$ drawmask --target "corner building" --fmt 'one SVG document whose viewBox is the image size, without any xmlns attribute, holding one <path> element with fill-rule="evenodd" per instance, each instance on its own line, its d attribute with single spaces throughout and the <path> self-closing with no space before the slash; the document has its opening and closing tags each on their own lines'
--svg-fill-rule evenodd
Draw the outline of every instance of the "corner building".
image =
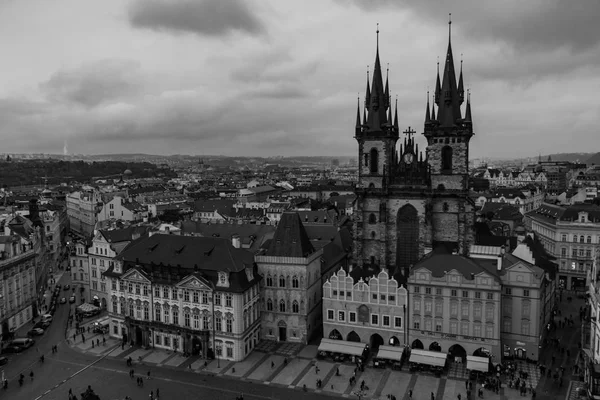
<svg viewBox="0 0 600 400">
<path fill-rule="evenodd" d="M 464 118 L 461 112 L 461 106 L 465 100 L 462 69 L 457 83 L 451 45 L 449 42 L 442 80 L 438 72 L 433 104 L 427 101 L 424 131 L 428 146 L 424 155 L 420 152 L 414 136 L 415 132 L 410 127 L 401 133 L 406 136 L 398 147 L 400 132 L 398 118 L 397 104 L 392 118 L 388 77 L 384 85 L 378 45 L 372 82 L 367 81 L 364 109 L 361 116 L 360 103 L 357 110 L 355 136 L 358 143 L 360 162 L 356 202 L 353 258 L 357 267 L 377 270 L 385 268 L 394 276 L 399 273 L 406 277 L 410 268 L 435 247 L 442 246 L 462 255 L 467 255 L 474 238 L 474 204 L 468 195 L 468 164 L 469 144 L 473 134 L 470 102 L 467 98 Z"/>
<path fill-rule="evenodd" d="M 109 305 L 110 335 L 136 345 L 185 352 L 205 358 L 215 357 L 232 361 L 244 360 L 258 342 L 260 333 L 260 279 L 252 253 L 235 247 L 228 239 L 155 234 L 134 241 L 115 258 L 115 263 L 103 274 L 110 279 Z"/>
</svg>

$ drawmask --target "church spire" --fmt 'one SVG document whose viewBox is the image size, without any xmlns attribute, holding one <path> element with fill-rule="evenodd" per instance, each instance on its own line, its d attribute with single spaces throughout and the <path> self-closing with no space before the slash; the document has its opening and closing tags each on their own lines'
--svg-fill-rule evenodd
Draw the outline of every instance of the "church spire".
<svg viewBox="0 0 600 400">
<path fill-rule="evenodd" d="M 468 91 L 467 94 L 467 99 L 465 117 L 465 121 L 468 122 L 472 122 L 471 112 L 470 95 L 470 91 Z"/>
<path fill-rule="evenodd" d="M 355 132 L 357 136 L 360 135 L 362 128 L 360 112 L 360 98 L 358 95 L 357 100 L 357 108 L 356 123 Z"/>
<path fill-rule="evenodd" d="M 395 110 L 394 121 L 393 125 L 397 133 L 399 131 L 398 116 L 398 107 L 397 109 L 398 99 L 396 94 Z"/>
<path fill-rule="evenodd" d="M 386 90 L 383 83 L 380 58 L 379 55 L 379 26 L 377 26 L 377 46 L 375 63 L 372 80 L 370 96 L 370 105 L 367 124 L 369 132 L 383 132 L 388 122 L 388 117 L 386 112 L 389 105 L 389 99 L 386 99 Z"/>
<path fill-rule="evenodd" d="M 438 104 L 438 120 L 442 126 L 448 127 L 455 126 L 457 121 L 461 119 L 460 100 L 456 79 L 451 42 L 451 19 L 449 22 L 449 39 L 443 76 L 441 90 L 443 94 L 443 98 Z"/>
<path fill-rule="evenodd" d="M 429 123 L 431 121 L 430 117 L 431 115 L 430 110 L 429 95 L 429 91 L 427 91 L 427 101 L 426 110 L 425 123 Z"/>
<path fill-rule="evenodd" d="M 435 108 L 435 104 L 432 104 L 431 113 L 431 121 L 436 121 Z"/>
<path fill-rule="evenodd" d="M 389 87 L 389 62 L 387 65 L 386 75 L 385 92 L 384 97 L 385 95 L 385 107 L 390 107 L 391 110 L 391 103 Z M 390 121 L 391 123 L 391 118 Z"/>
<path fill-rule="evenodd" d="M 461 63 L 459 79 L 458 88 L 458 93 L 460 101 L 460 103 L 461 105 L 464 101 L 464 95 L 463 76 L 463 66 L 462 53 L 461 55 L 461 59 L 460 63 Z"/>
<path fill-rule="evenodd" d="M 370 104 L 371 92 L 369 78 L 369 66 L 367 66 L 367 80 L 365 98 L 365 110 L 367 110 L 370 108 Z M 364 122 L 366 123 L 366 117 Z"/>
<path fill-rule="evenodd" d="M 437 71 L 436 86 L 434 94 L 434 103 L 438 105 L 439 106 L 441 99 L 440 101 L 441 95 L 441 85 L 439 69 L 439 59 L 438 57 L 437 66 Z"/>
</svg>

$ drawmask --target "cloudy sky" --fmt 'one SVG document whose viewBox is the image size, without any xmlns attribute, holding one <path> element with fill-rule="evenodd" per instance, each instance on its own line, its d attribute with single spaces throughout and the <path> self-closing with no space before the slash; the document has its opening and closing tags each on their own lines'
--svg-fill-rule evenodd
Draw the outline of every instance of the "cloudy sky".
<svg viewBox="0 0 600 400">
<path fill-rule="evenodd" d="M 353 137 L 357 96 L 363 101 L 367 67 L 375 62 L 376 24 L 380 23 L 380 52 L 383 65 L 389 64 L 391 96 L 398 98 L 401 129 L 410 126 L 422 133 L 427 90 L 434 87 L 437 58 L 444 60 L 448 37 L 448 12 L 452 13 L 452 40 L 456 64 L 463 57 L 466 87 L 471 89 L 475 136 L 472 142 L 472 157 L 536 156 L 540 153 L 600 150 L 598 123 L 600 112 L 600 3 L 596 0 L 507 0 L 499 1 L 459 0 L 441 4 L 438 0 L 401 1 L 397 0 L 101 0 L 1 0 L 0 9 L 1 82 L 0 87 L 0 152 L 62 152 L 66 140 L 69 152 L 86 154 L 140 152 L 157 154 L 292 155 L 354 155 L 357 149 Z"/>
</svg>

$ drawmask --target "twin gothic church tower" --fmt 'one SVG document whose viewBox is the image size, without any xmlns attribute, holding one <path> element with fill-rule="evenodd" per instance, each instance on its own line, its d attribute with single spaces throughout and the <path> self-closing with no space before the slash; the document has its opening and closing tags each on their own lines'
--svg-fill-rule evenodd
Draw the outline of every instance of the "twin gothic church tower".
<svg viewBox="0 0 600 400">
<path fill-rule="evenodd" d="M 371 82 L 367 79 L 364 109 L 362 114 L 359 101 L 356 118 L 355 138 L 358 142 L 359 164 L 355 218 L 353 258 L 356 265 L 367 270 L 386 268 L 391 274 L 408 276 L 409 269 L 427 253 L 439 248 L 467 256 L 474 239 L 474 204 L 468 195 L 469 142 L 474 134 L 472 126 L 470 100 L 467 95 L 464 117 L 461 108 L 465 100 L 462 67 L 457 82 L 450 37 L 442 77 L 438 67 L 433 104 L 427 99 L 423 134 L 427 141 L 425 156 L 420 152 L 414 136 L 416 132 L 409 128 L 401 132 L 399 127 L 397 102 L 393 114 L 387 75 L 384 85 L 379 54 L 379 39 Z"/>
</svg>

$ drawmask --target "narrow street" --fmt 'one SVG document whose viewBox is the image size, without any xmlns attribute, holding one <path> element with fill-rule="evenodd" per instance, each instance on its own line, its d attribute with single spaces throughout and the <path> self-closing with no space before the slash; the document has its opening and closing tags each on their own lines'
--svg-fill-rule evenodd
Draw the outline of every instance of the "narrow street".
<svg viewBox="0 0 600 400">
<path fill-rule="evenodd" d="M 559 343 L 558 347 L 549 343 L 543 350 L 542 355 L 539 361 L 541 365 L 545 365 L 547 368 L 552 367 L 552 373 L 556 372 L 557 368 L 564 367 L 564 374 L 561 385 L 546 374 L 539 382 L 537 392 L 537 398 L 544 400 L 554 400 L 563 399 L 566 397 L 569 386 L 571 380 L 579 380 L 579 374 L 573 374 L 573 370 L 579 351 L 579 344 L 581 340 L 582 328 L 582 323 L 579 317 L 579 309 L 585 305 L 585 301 L 577 297 L 576 293 L 564 291 L 562 301 L 559 305 L 560 315 L 556 316 L 554 321 L 564 320 L 565 317 L 572 318 L 574 322 L 573 326 L 567 326 L 563 328 L 558 328 L 548 336 L 551 339 L 558 339 Z M 564 354 L 559 351 L 560 346 L 565 349 Z M 566 299 L 570 296 L 572 296 L 571 303 Z M 552 363 L 553 355 L 556 361 Z"/>
</svg>

